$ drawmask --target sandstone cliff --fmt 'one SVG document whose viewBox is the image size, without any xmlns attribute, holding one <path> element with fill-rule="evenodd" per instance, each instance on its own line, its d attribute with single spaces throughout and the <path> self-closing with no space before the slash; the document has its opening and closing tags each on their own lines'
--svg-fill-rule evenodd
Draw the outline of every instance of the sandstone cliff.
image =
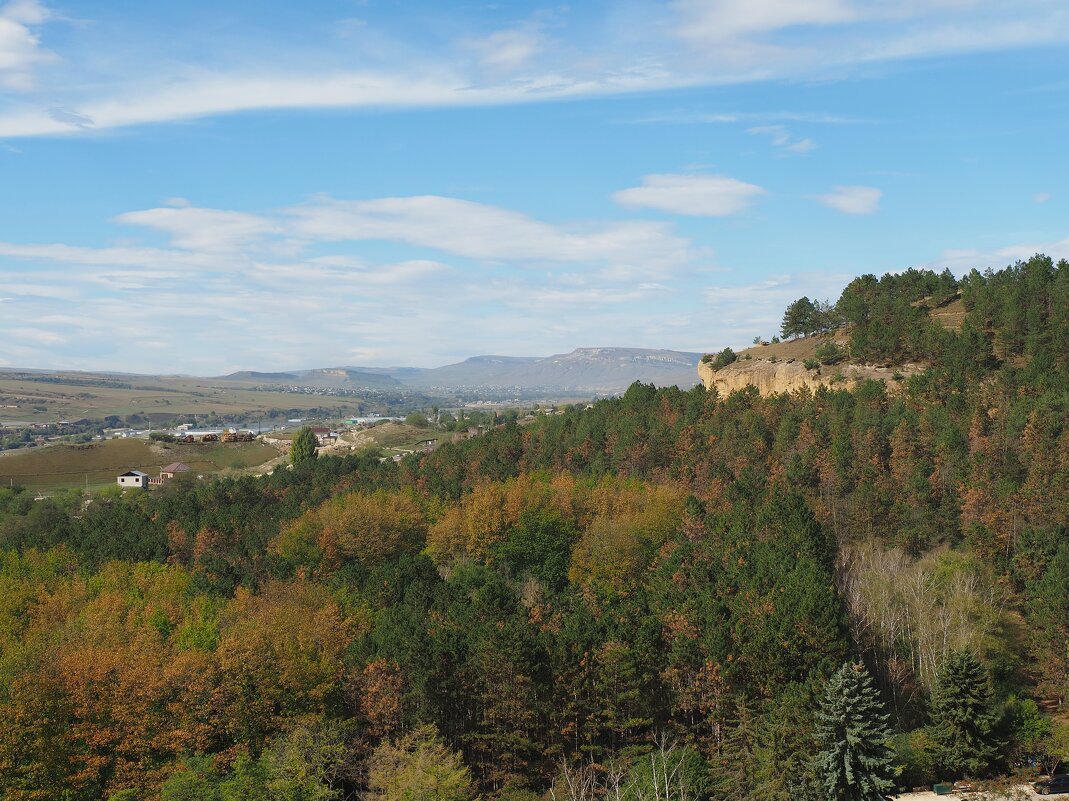
<svg viewBox="0 0 1069 801">
<path fill-rule="evenodd" d="M 750 358 L 737 361 L 715 372 L 708 363 L 699 363 L 698 374 L 707 389 L 716 388 L 721 397 L 749 386 L 755 386 L 762 395 L 770 395 L 808 388 L 814 391 L 821 386 L 849 389 L 865 379 L 885 380 L 892 389 L 901 382 L 896 375 L 904 377 L 920 372 L 916 365 L 888 368 L 869 365 L 857 365 L 845 364 L 821 367 L 817 370 L 806 369 L 802 363 L 795 361 L 790 362 L 757 358 Z"/>
</svg>

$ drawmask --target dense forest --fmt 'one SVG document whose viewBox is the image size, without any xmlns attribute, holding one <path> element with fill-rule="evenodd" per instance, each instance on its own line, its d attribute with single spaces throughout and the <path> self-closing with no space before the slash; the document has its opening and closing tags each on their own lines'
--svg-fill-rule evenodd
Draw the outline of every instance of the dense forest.
<svg viewBox="0 0 1069 801">
<path fill-rule="evenodd" d="M 624 396 L 496 431 L 394 464 L 375 455 L 310 459 L 262 478 L 175 483 L 155 492 L 35 499 L 17 489 L 0 489 L 0 795 L 5 801 L 119 799 L 507 799 L 780 800 L 833 797 L 828 770 L 842 741 L 835 710 L 851 697 L 871 712 L 875 759 L 892 767 L 871 791 L 1056 768 L 1069 754 L 1069 536 L 1069 264 L 1039 256 L 999 271 L 954 276 L 923 271 L 854 279 L 816 325 L 794 322 L 790 335 L 836 325 L 850 332 L 854 360 L 927 366 L 893 391 L 882 383 L 769 397 L 633 385 Z M 967 311 L 959 329 L 936 324 L 930 311 L 959 300 Z"/>
</svg>

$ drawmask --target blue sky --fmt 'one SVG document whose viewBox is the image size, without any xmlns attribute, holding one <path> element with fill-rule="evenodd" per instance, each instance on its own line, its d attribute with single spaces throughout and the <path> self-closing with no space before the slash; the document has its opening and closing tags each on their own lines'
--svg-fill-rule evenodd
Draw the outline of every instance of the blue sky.
<svg viewBox="0 0 1069 801">
<path fill-rule="evenodd" d="M 1038 251 L 1069 257 L 1065 143 L 1069 131 L 1069 7 L 1062 1 L 914 0 L 629 0 L 565 4 L 322 0 L 303 4 L 263 2 L 181 3 L 0 0 L 0 365 L 199 374 L 349 364 L 434 366 L 477 354 L 538 355 L 609 345 L 709 351 L 775 332 L 785 303 L 802 295 L 832 299 L 853 275 L 911 267 L 997 268 Z"/>
</svg>

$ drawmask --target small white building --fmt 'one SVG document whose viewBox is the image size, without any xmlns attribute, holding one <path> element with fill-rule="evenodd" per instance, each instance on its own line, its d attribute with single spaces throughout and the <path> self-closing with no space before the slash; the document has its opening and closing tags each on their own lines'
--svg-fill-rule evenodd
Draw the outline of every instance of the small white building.
<svg viewBox="0 0 1069 801">
<path fill-rule="evenodd" d="M 122 488 L 139 488 L 143 489 L 147 488 L 149 479 L 148 474 L 138 470 L 130 470 L 117 476 L 117 483 Z"/>
</svg>

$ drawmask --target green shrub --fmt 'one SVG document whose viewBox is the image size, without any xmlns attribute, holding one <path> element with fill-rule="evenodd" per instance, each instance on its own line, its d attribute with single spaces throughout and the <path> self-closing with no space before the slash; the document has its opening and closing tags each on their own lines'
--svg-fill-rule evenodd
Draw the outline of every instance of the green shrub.
<svg viewBox="0 0 1069 801">
<path fill-rule="evenodd" d="M 821 344 L 817 349 L 815 353 L 816 360 L 823 364 L 830 365 L 835 364 L 845 358 L 845 352 L 833 341 L 830 340 Z"/>
<path fill-rule="evenodd" d="M 803 365 L 806 369 L 810 370 L 814 370 L 819 369 L 820 365 L 819 361 L 813 358 L 808 358 L 804 360 Z"/>
<path fill-rule="evenodd" d="M 896 761 L 900 768 L 900 783 L 905 787 L 931 786 L 939 777 L 936 763 L 935 746 L 925 729 L 918 729 L 908 733 L 899 733 L 894 740 L 894 749 L 896 753 Z"/>
<path fill-rule="evenodd" d="M 702 358 L 704 362 L 711 365 L 713 370 L 719 370 L 737 360 L 738 356 L 729 346 L 710 359 L 710 354 Z"/>
</svg>

